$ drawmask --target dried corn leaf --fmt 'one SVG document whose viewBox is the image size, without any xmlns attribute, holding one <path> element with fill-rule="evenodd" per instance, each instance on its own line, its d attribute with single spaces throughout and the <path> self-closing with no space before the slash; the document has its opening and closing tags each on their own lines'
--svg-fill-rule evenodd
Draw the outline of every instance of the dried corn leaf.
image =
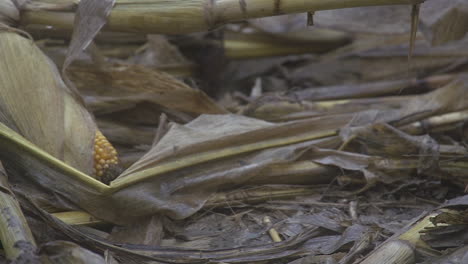
<svg viewBox="0 0 468 264">
<path fill-rule="evenodd" d="M 175 218 L 183 218 L 194 214 L 217 190 L 232 188 L 250 181 L 272 168 L 310 157 L 317 149 L 335 159 L 333 164 L 346 169 L 365 171 L 372 167 L 394 171 L 418 168 L 420 164 L 416 159 L 400 164 L 384 158 L 374 160 L 374 156 L 362 155 L 346 155 L 326 148 L 334 148 L 341 143 L 336 132 L 344 127 L 342 135 L 349 140 L 358 130 L 377 122 L 389 122 L 396 126 L 402 125 L 435 115 L 467 108 L 466 83 L 462 78 L 444 87 L 420 97 L 409 99 L 397 109 L 386 109 L 358 115 L 351 114 L 333 115 L 280 124 L 274 124 L 259 120 L 233 115 L 203 115 L 185 126 L 174 125 L 160 141 L 138 162 L 108 186 L 100 183 L 80 171 L 86 171 L 66 165 L 40 149 L 43 144 L 38 147 L 18 135 L 29 132 L 15 127 L 17 120 L 11 114 L 13 107 L 1 109 L 5 123 L 17 131 L 16 132 L 4 125 L 0 125 L 1 156 L 17 182 L 33 184 L 49 190 L 73 207 L 84 209 L 95 216 L 114 223 L 128 223 L 160 212 Z M 159 81 L 176 87 L 176 97 L 182 97 L 189 89 L 165 76 L 133 66 L 117 66 L 104 71 L 106 77 L 102 78 L 99 71 L 82 69 L 83 76 L 91 76 L 95 88 L 107 83 L 114 89 L 109 91 L 120 91 L 129 97 L 135 96 L 131 93 L 144 91 L 145 98 L 178 110 L 193 113 L 212 111 L 216 113 L 222 112 L 217 106 L 205 101 L 187 107 L 179 101 L 164 102 L 156 95 L 165 95 L 166 90 L 153 93 L 153 83 L 148 84 L 146 78 L 151 75 L 153 81 Z M 64 116 L 69 112 L 81 114 L 84 110 L 77 104 L 67 103 L 69 99 L 62 99 L 69 109 L 62 110 Z M 68 134 L 74 127 L 81 128 L 84 122 L 71 126 L 64 118 Z M 43 113 L 55 113 L 60 104 L 55 104 L 52 109 L 42 109 Z M 381 177 L 371 171 L 370 180 Z M 315 159 L 321 163 L 330 165 L 321 157 Z M 193 98 L 191 94 L 181 101 L 188 102 Z M 48 108 L 53 102 L 45 95 Z M 164 100 L 175 98 L 173 94 Z M 350 126 L 344 126 L 353 118 Z M 41 65 L 43 71 L 50 69 Z M 54 125 L 45 128 L 57 129 Z M 46 92 L 49 86 L 44 86 Z"/>
<path fill-rule="evenodd" d="M 111 142 L 123 145 L 151 145 L 155 136 L 156 131 L 154 128 L 144 127 L 136 127 L 127 125 L 123 123 L 120 123 L 107 120 L 98 120 L 98 124 L 100 129 L 103 133 Z"/>
<path fill-rule="evenodd" d="M 103 69 L 99 69 L 87 67 L 70 67 L 69 74 L 71 79 L 89 100 L 93 100 L 95 105 L 100 101 L 104 101 L 108 104 L 112 103 L 116 105 L 120 108 L 127 106 L 132 106 L 140 102 L 149 101 L 173 110 L 194 114 L 200 114 L 204 113 L 211 114 L 225 113 L 227 112 L 217 105 L 202 91 L 193 89 L 165 73 L 155 70 L 136 65 L 121 65 L 116 64 L 107 66 Z"/>
<path fill-rule="evenodd" d="M 349 117 L 344 115 L 325 119 L 308 120 L 303 122 L 281 124 L 276 125 L 263 121 L 235 115 L 204 115 L 184 126 L 180 126 L 174 125 L 167 133 L 164 138 L 141 159 L 120 176 L 124 177 L 136 171 L 140 171 L 161 163 L 174 161 L 181 157 L 185 156 L 205 154 L 207 159 L 217 159 L 242 153 L 271 147 L 275 147 L 320 138 L 326 136 L 334 135 L 334 131 L 340 127 L 338 125 L 346 123 Z"/>
<path fill-rule="evenodd" d="M 365 51 L 357 54 L 353 53 L 347 53 L 340 59 L 324 59 L 318 62 L 315 61 L 303 66 L 291 69 L 291 73 L 289 77 L 300 83 L 311 83 L 323 85 L 334 85 L 346 83 L 402 79 L 421 77 L 436 73 L 440 74 L 446 72 L 452 67 L 460 64 L 468 55 L 464 48 L 465 43 L 456 43 L 451 46 L 445 46 L 442 48 L 426 48 L 417 44 L 411 60 L 412 66 L 410 70 L 402 65 L 407 65 L 408 56 L 408 47 L 397 47 L 391 51 L 390 49 L 384 50 Z"/>
<path fill-rule="evenodd" d="M 314 16 L 316 26 L 327 27 L 360 33 L 395 34 L 407 33 L 410 31 L 411 19 L 409 6 L 388 6 L 384 7 L 367 7 L 351 9 L 331 10 L 317 12 Z M 452 1 L 440 0 L 426 0 L 421 6 L 421 14 L 420 18 L 421 30 L 433 45 L 440 45 L 453 40 L 458 40 L 464 37 L 467 32 L 467 25 L 466 14 L 467 6 L 465 0 L 456 0 Z M 305 16 L 296 18 L 292 21 L 301 21 L 305 26 Z"/>
<path fill-rule="evenodd" d="M 189 249 L 183 250 L 172 247 L 154 247 L 146 246 L 129 248 L 125 247 L 119 247 L 103 239 L 94 237 L 73 227 L 66 224 L 37 207 L 29 201 L 25 201 L 24 205 L 29 211 L 33 212 L 37 215 L 48 225 L 61 232 L 81 245 L 93 248 L 96 251 L 102 252 L 108 250 L 113 252 L 115 257 L 125 263 L 131 263 L 135 262 L 140 263 L 144 261 L 156 261 L 164 263 L 205 263 L 211 261 L 241 263 L 266 260 L 298 254 L 306 250 L 302 246 L 307 241 L 317 234 L 316 228 L 307 229 L 300 234 L 292 238 L 282 242 L 272 244 L 233 248 L 234 249 L 212 250 Z"/>
<path fill-rule="evenodd" d="M 462 39 L 468 33 L 468 3 L 463 0 L 446 1 L 444 0 L 431 0 L 424 4 L 423 3 L 421 10 L 421 30 L 430 41 L 432 45 L 440 45 L 452 41 Z"/>
<path fill-rule="evenodd" d="M 411 98 L 402 96 L 364 99 L 339 100 L 333 101 L 317 102 L 297 101 L 292 98 L 284 98 L 272 96 L 264 96 L 253 102 L 243 110 L 243 114 L 249 116 L 265 120 L 274 121 L 284 121 L 308 118 L 325 115 L 329 115 L 351 113 L 356 113 L 370 109 L 386 111 L 384 110 L 399 109 Z"/>
<path fill-rule="evenodd" d="M 259 144 L 247 144 L 253 141 L 246 133 L 227 136 L 224 144 L 221 139 L 189 145 L 185 148 L 181 148 L 176 159 L 164 159 L 165 163 L 134 175 L 129 175 L 111 183 L 110 187 L 102 184 L 62 163 L 30 144 L 10 130 L 2 125 L 2 157 L 8 165 L 16 170 L 15 175 L 23 175 L 29 178 L 26 181 L 39 183 L 43 188 L 51 188 L 62 197 L 98 217 L 113 222 L 123 222 L 160 212 L 165 213 L 177 218 L 185 217 L 197 211 L 215 190 L 219 188 L 241 183 L 257 175 L 259 171 L 273 164 L 297 159 L 307 146 L 322 143 L 313 139 L 333 134 L 337 124 L 345 125 L 348 117 L 338 117 L 328 120 L 318 120 L 280 126 L 274 125 L 268 129 L 259 129 L 249 132 L 253 139 L 264 141 Z M 225 115 L 211 118 L 205 117 L 201 119 L 224 123 Z M 203 153 L 185 156 L 192 153 L 192 149 Z M 293 130 L 296 135 L 283 138 L 286 132 L 289 136 Z M 237 154 L 252 152 L 240 158 Z M 241 139 L 245 147 L 236 148 L 240 143 Z M 171 154 L 172 148 L 168 148 L 165 155 Z M 220 142 L 221 146 L 215 147 L 215 142 Z M 29 164 L 26 169 L 19 164 Z M 182 131 L 190 129 L 190 124 L 188 128 L 181 127 Z M 268 139 L 268 135 L 276 137 L 276 139 Z M 242 130 L 242 121 L 240 123 L 238 130 Z M 264 126 L 264 121 L 255 121 Z M 24 174 L 24 170 L 33 172 Z M 227 146 L 218 150 L 223 144 Z M 238 117 L 241 121 L 246 118 Z"/>
<path fill-rule="evenodd" d="M 402 96 L 393 96 L 358 99 L 347 99 L 333 101 L 313 102 L 294 100 L 294 96 L 288 97 L 280 97 L 267 95 L 258 99 L 250 104 L 243 110 L 244 114 L 258 118 L 274 121 L 283 121 L 308 118 L 318 116 L 351 113 L 356 113 L 372 109 L 376 113 L 378 112 L 384 114 L 380 117 L 386 122 L 390 122 L 393 114 L 400 117 L 405 115 L 410 112 L 414 115 L 418 112 L 422 115 L 432 115 L 443 112 L 452 112 L 465 109 L 468 105 L 465 105 L 464 91 L 468 89 L 468 83 L 465 76 L 460 76 L 453 81 L 438 89 L 422 95 Z M 453 109 L 445 109 L 448 107 L 453 107 Z"/>
<path fill-rule="evenodd" d="M 317 12 L 314 16 L 314 21 L 317 26 L 334 28 L 346 31 L 365 33 L 396 34 L 409 32 L 410 18 L 410 6 L 399 5 L 401 6 L 367 7 L 347 9 L 328 10 Z"/>
<path fill-rule="evenodd" d="M 115 0 L 106 0 L 97 2 L 90 0 L 81 0 L 76 11 L 73 33 L 62 70 L 65 72 L 69 65 L 80 55 L 83 50 L 85 50 L 100 30 L 106 24 L 106 19 L 113 7 Z"/>
<path fill-rule="evenodd" d="M 387 81 L 363 83 L 359 84 L 338 85 L 334 86 L 317 87 L 307 88 L 300 91 L 292 92 L 288 95 L 292 99 L 308 101 L 318 101 L 360 98 L 374 97 L 389 96 L 399 94 L 416 94 L 433 90 L 445 85 L 455 78 L 455 75 L 444 75 L 432 76 L 425 79 L 410 79 Z"/>
<path fill-rule="evenodd" d="M 67 241 L 54 241 L 46 243 L 42 246 L 41 251 L 43 255 L 42 259 L 42 263 L 58 264 L 65 263 L 88 264 L 104 264 L 108 263 L 103 257 L 74 243 Z"/>
</svg>

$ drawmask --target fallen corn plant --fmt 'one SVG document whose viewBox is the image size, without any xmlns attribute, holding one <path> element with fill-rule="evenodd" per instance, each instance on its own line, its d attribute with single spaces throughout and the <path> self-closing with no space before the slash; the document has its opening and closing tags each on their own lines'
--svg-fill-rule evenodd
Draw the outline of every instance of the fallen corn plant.
<svg viewBox="0 0 468 264">
<path fill-rule="evenodd" d="M 301 181 L 303 176 L 315 171 L 336 173 L 336 168 L 360 172 L 356 181 L 360 184 L 356 195 L 380 181 L 388 183 L 406 179 L 414 170 L 426 177 L 428 169 L 436 167 L 451 181 L 463 186 L 466 181 L 462 172 L 467 166 L 465 148 L 440 144 L 428 136 L 417 137 L 404 134 L 400 129 L 416 134 L 423 133 L 429 128 L 422 121 L 438 127 L 465 119 L 467 83 L 463 76 L 448 80 L 438 89 L 417 97 L 413 96 L 398 100 L 397 106 L 365 112 L 366 107 L 352 113 L 342 109 L 334 114 L 276 124 L 226 113 L 205 96 L 158 72 L 123 66 L 125 74 L 130 74 L 134 80 L 141 76 L 151 76 L 157 81 L 162 81 L 180 95 L 186 93 L 199 98 L 202 103 L 188 106 L 159 98 L 167 92 L 162 87 L 153 98 L 158 103 L 197 115 L 205 113 L 219 113 L 219 115 L 203 115 L 184 125 L 170 124 L 168 130 L 158 136 L 150 150 L 128 169 L 107 184 L 102 183 L 105 166 L 116 162 L 115 151 L 101 135 L 93 119 L 75 95 L 63 83 L 54 65 L 27 39 L 8 31 L 0 33 L 3 45 L 0 54 L 2 100 L 0 104 L 0 155 L 14 183 L 14 190 L 23 200 L 26 211 L 73 240 L 98 252 L 112 252 L 118 260 L 127 263 L 134 261 L 153 261 L 173 263 L 230 262 L 254 262 L 286 257 L 299 257 L 305 253 L 331 255 L 347 243 L 353 242 L 354 246 L 346 256 L 340 256 L 342 263 L 352 261 L 369 246 L 376 233 L 358 222 L 330 229 L 343 234 L 330 236 L 333 243 L 320 248 L 319 228 L 310 228 L 290 239 L 276 244 L 234 248 L 229 250 L 187 250 L 112 243 L 65 224 L 45 212 L 43 208 L 55 210 L 84 210 L 92 214 L 94 223 L 98 222 L 97 218 L 116 224 L 136 223 L 158 214 L 180 219 L 191 216 L 206 206 L 220 206 L 223 200 L 254 202 L 274 196 L 283 197 L 308 193 L 309 189 L 243 192 L 238 198 L 220 194 L 213 198 L 217 192 L 234 189 L 248 183 L 262 183 L 270 175 L 281 181 L 295 172 Z M 124 81 L 117 65 L 109 71 L 81 71 L 81 74 L 96 75 L 90 79 L 101 86 L 101 76 L 113 77 L 105 83 L 114 88 Z M 45 3 L 38 6 L 29 6 L 28 16 L 42 8 L 64 11 L 72 11 L 74 4 L 58 6 Z M 59 243 L 45 248 L 72 252 L 75 245 Z M 404 259 L 412 260 L 412 247 L 403 242 Z M 395 262 L 395 255 L 389 258 L 379 257 L 379 261 Z M 80 220 L 88 215 L 75 212 Z M 26 97 L 29 104 L 18 103 Z M 375 259 L 369 258 L 366 263 L 376 263 Z M 84 46 L 77 45 L 75 50 L 80 51 Z M 27 70 L 27 77 L 18 75 Z M 251 200 L 243 199 L 242 195 L 250 196 Z M 62 220 L 71 216 L 62 214 Z M 268 230 L 277 229 L 268 225 Z"/>
<path fill-rule="evenodd" d="M 235 186 L 254 178 L 264 168 L 299 158 L 305 150 L 311 147 L 337 146 L 341 141 L 335 136 L 353 117 L 364 125 L 379 122 L 387 122 L 400 126 L 435 115 L 452 112 L 466 108 L 465 92 L 466 84 L 462 78 L 421 97 L 413 97 L 399 108 L 386 111 L 376 111 L 365 119 L 354 114 L 337 115 L 281 124 L 275 124 L 233 115 L 203 116 L 184 126 L 174 125 L 150 151 L 108 186 L 86 175 L 92 172 L 93 149 L 95 125 L 87 112 L 70 97 L 67 111 L 60 110 L 61 105 L 52 101 L 44 106 L 51 108 L 38 111 L 28 105 L 10 104 L 16 107 L 21 107 L 33 113 L 46 116 L 41 118 L 50 122 L 63 122 L 63 117 L 50 119 L 49 113 L 61 114 L 76 111 L 80 115 L 71 115 L 73 122 L 86 122 L 87 126 L 70 124 L 65 127 L 70 135 L 89 135 L 84 139 L 74 136 L 63 137 L 74 141 L 77 147 L 69 146 L 66 150 L 82 153 L 86 159 L 82 160 L 71 154 L 59 155 L 63 143 L 52 132 L 37 138 L 38 134 L 28 135 L 34 129 L 26 126 L 31 123 L 22 117 L 13 118 L 16 108 L 2 108 L 11 110 L 3 111 L 3 123 L 10 126 L 1 125 L 2 158 L 6 167 L 20 175 L 18 180 L 37 184 L 43 188 L 52 190 L 71 203 L 65 206 L 77 206 L 106 221 L 121 223 L 157 213 L 168 214 L 176 218 L 187 217 L 201 208 L 211 194 L 219 188 L 230 184 Z M 49 71 L 31 76 L 30 82 L 24 84 L 22 89 L 40 87 L 45 98 L 33 97 L 38 100 L 53 100 L 51 96 L 43 93 L 54 87 L 54 83 L 60 82 L 54 74 L 54 66 L 45 60 L 39 52 L 36 59 L 28 57 L 28 65 L 34 59 L 40 66 L 34 66 Z M 20 51 L 36 49 L 28 40 L 14 34 L 6 32 L 1 36 L 17 44 L 2 48 L 5 58 L 10 54 L 15 54 L 15 58 L 1 61 L 19 62 Z M 10 98 L 12 104 L 23 97 L 24 93 L 14 94 L 18 89 L 8 90 L 9 85 L 3 84 L 3 98 Z M 58 91 L 57 100 L 68 97 L 65 89 L 54 88 Z M 41 122 L 43 127 L 58 129 L 64 125 Z M 47 77 L 50 84 L 42 85 L 33 78 Z M 21 131 L 28 140 L 11 130 L 24 127 Z M 9 76 L 15 76 L 15 71 L 3 71 Z M 77 133 L 75 127 L 89 130 Z M 60 209 L 65 204 L 55 204 Z M 68 162 L 67 157 L 76 159 Z M 57 135 L 65 135 L 58 130 Z M 65 119 L 65 124 L 72 122 Z"/>
<path fill-rule="evenodd" d="M 173 126 L 155 147 L 119 177 L 108 185 L 99 182 L 58 160 L 30 143 L 8 128 L 2 125 L 1 141 L 4 149 L 2 155 L 6 166 L 21 171 L 38 168 L 24 175 L 29 177 L 28 181 L 38 183 L 44 188 L 51 188 L 62 196 L 101 219 L 118 223 L 160 212 L 179 218 L 192 214 L 202 207 L 210 195 L 218 189 L 229 184 L 239 184 L 251 179 L 266 167 L 289 160 L 293 161 L 301 156 L 310 146 L 336 146 L 340 142 L 336 136 L 339 128 L 345 126 L 352 116 L 343 115 L 326 118 L 320 118 L 276 125 L 257 120 L 234 116 L 218 116 L 202 116 L 186 126 Z M 464 107 L 465 100 L 459 96 L 460 104 L 455 103 L 456 99 L 439 96 L 442 90 L 447 97 L 451 92 L 464 91 L 464 85 L 452 85 L 434 92 L 438 96 L 414 98 L 414 102 L 401 109 L 386 113 L 375 113 L 372 120 L 378 117 L 388 122 L 405 123 L 447 111 L 451 111 Z M 433 109 L 433 103 L 428 104 L 429 108 L 419 107 L 421 103 L 427 104 L 429 97 L 439 102 L 440 110 Z M 416 159 L 413 165 L 406 164 L 407 168 L 417 168 L 419 163 Z M 141 199 L 145 196 L 152 199 L 148 205 Z M 214 134 L 206 134 L 206 128 Z M 21 164 L 30 164 L 26 169 Z M 450 107 L 443 104 L 450 101 Z M 240 160 L 238 154 L 245 154 Z M 47 174 L 39 173 L 48 170 Z M 287 130 L 288 136 L 283 136 Z"/>
</svg>

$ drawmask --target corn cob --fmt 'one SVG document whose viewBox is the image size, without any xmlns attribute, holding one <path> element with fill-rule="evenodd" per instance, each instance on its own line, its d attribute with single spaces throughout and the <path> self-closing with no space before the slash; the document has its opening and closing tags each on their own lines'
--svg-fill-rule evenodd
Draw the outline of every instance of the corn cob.
<svg viewBox="0 0 468 264">
<path fill-rule="evenodd" d="M 94 149 L 93 153 L 94 161 L 94 167 L 93 174 L 94 172 L 94 177 L 103 182 L 108 183 L 114 179 L 120 174 L 122 170 L 120 166 L 116 149 L 112 146 L 105 136 L 98 130 L 97 130 L 95 138 Z"/>
</svg>

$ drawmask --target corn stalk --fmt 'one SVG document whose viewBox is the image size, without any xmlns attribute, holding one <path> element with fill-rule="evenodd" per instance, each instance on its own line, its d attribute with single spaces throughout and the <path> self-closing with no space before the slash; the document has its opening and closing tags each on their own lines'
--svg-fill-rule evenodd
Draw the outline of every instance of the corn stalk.
<svg viewBox="0 0 468 264">
<path fill-rule="evenodd" d="M 0 163 L 0 189 L 1 187 L 0 196 L 0 239 L 6 258 L 15 263 L 23 261 L 27 262 L 30 261 L 38 261 L 35 252 L 37 248 L 35 241 L 27 222 L 22 212 L 19 204 L 9 186 L 7 176 L 3 169 L 2 165 Z"/>
<path fill-rule="evenodd" d="M 167 33 L 176 34 L 212 30 L 226 23 L 240 21 L 247 19 L 295 13 L 356 7 L 373 6 L 419 4 L 425 0 L 332 0 L 325 1 L 321 0 L 311 0 L 307 1 L 291 0 L 286 1 L 276 0 L 254 0 L 249 1 L 243 0 L 216 1 L 212 0 L 186 0 L 178 1 L 156 0 L 143 0 L 139 1 L 127 0 L 117 0 L 108 18 L 106 29 L 111 31 L 153 33 Z M 20 24 L 24 26 L 36 24 L 40 25 L 53 26 L 53 30 L 62 30 L 71 31 L 73 27 L 74 12 L 77 0 L 53 1 L 34 0 L 23 6 Z"/>
</svg>

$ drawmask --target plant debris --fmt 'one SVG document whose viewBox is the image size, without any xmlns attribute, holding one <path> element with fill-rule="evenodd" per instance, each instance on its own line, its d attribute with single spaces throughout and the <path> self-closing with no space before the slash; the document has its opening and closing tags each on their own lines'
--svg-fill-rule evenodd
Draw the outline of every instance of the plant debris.
<svg viewBox="0 0 468 264">
<path fill-rule="evenodd" d="M 468 128 L 468 92 L 467 11 L 465 1 L 421 0 L 351 0 L 346 3 L 307 1 L 213 1 L 68 1 L 61 3 L 44 0 L 20 1 L 6 0 L 0 3 L 0 239 L 2 247 L 0 262 L 25 263 L 255 263 L 281 264 L 468 263 Z"/>
</svg>

